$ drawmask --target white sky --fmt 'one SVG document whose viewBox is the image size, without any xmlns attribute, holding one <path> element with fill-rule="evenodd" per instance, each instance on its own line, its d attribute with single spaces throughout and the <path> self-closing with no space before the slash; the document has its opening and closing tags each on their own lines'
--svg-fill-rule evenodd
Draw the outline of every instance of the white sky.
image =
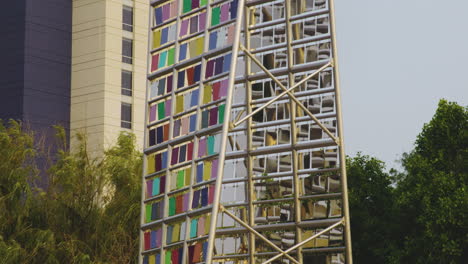
<svg viewBox="0 0 468 264">
<path fill-rule="evenodd" d="M 386 162 L 388 167 L 400 167 L 397 161 L 403 152 L 408 152 L 413 148 L 413 144 L 423 125 L 432 118 L 440 98 L 445 98 L 465 106 L 468 104 L 468 19 L 468 0 L 335 0 L 344 122 L 346 153 L 352 156 L 359 151 L 376 157 Z"/>
</svg>

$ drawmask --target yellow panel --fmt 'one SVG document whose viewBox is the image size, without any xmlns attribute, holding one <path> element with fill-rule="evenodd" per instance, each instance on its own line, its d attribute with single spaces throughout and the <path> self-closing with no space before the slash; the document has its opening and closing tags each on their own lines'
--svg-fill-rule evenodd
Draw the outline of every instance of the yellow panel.
<svg viewBox="0 0 468 264">
<path fill-rule="evenodd" d="M 207 103 L 211 102 L 212 88 L 212 86 L 208 84 L 207 83 L 204 87 L 203 94 L 203 104 L 207 104 Z"/>
<path fill-rule="evenodd" d="M 212 165 L 210 161 L 204 161 L 204 165 L 203 178 L 204 181 L 207 181 L 211 179 L 211 171 Z"/>
<path fill-rule="evenodd" d="M 178 95 L 176 98 L 176 111 L 175 113 L 177 114 L 183 112 L 184 108 L 184 96 L 182 95 Z"/>
<path fill-rule="evenodd" d="M 150 174 L 155 172 L 155 162 L 154 160 L 155 156 L 154 154 L 152 155 L 148 155 L 147 160 L 147 174 Z"/>
<path fill-rule="evenodd" d="M 160 47 L 161 37 L 161 31 L 159 30 L 154 32 L 153 33 L 153 49 L 155 49 L 159 47 Z"/>
</svg>

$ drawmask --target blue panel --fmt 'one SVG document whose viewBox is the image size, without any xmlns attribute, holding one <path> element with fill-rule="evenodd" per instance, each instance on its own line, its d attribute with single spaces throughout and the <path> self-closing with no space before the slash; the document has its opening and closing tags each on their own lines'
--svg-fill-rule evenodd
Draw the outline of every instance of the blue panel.
<svg viewBox="0 0 468 264">
<path fill-rule="evenodd" d="M 209 50 L 213 50 L 216 49 L 217 37 L 217 32 L 212 32 L 210 33 L 209 42 Z"/>
<path fill-rule="evenodd" d="M 223 71 L 224 72 L 226 72 L 230 70 L 232 55 L 231 53 L 227 54 L 226 54 L 224 58 Z"/>
<path fill-rule="evenodd" d="M 167 27 L 163 29 L 162 28 L 161 37 L 161 44 L 164 44 L 168 42 L 168 34 L 169 28 Z"/>
<path fill-rule="evenodd" d="M 197 169 L 196 182 L 198 183 L 203 181 L 203 163 L 201 163 L 197 165 Z"/>
<path fill-rule="evenodd" d="M 194 116 L 190 116 L 190 132 L 194 132 L 196 129 L 196 115 L 192 115 Z"/>
<path fill-rule="evenodd" d="M 235 19 L 237 16 L 238 4 L 238 0 L 235 0 L 231 2 L 230 12 L 231 14 L 231 19 Z"/>
<path fill-rule="evenodd" d="M 163 152 L 162 155 L 162 169 L 168 168 L 167 167 L 167 154 L 168 154 L 167 152 Z"/>
<path fill-rule="evenodd" d="M 194 68 L 194 82 L 199 82 L 201 77 L 201 64 L 197 65 Z"/>
<path fill-rule="evenodd" d="M 199 96 L 199 90 L 194 90 L 193 92 L 192 90 L 191 101 L 190 106 L 192 107 L 197 105 L 198 104 Z"/>
<path fill-rule="evenodd" d="M 179 56 L 179 61 L 185 60 L 187 55 L 187 43 L 183 43 L 185 44 L 180 45 Z"/>
<path fill-rule="evenodd" d="M 177 87 L 180 88 L 184 87 L 185 83 L 185 71 L 183 70 L 179 72 L 178 73 L 178 83 Z"/>
<path fill-rule="evenodd" d="M 162 7 L 157 8 L 155 9 L 155 13 L 156 25 L 158 25 L 162 23 L 163 22 L 162 19 L 163 18 L 162 13 Z"/>
</svg>

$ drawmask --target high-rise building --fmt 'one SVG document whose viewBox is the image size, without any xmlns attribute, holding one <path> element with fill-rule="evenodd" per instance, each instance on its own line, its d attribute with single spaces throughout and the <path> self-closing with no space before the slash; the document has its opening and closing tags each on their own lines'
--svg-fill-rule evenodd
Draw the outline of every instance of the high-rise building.
<svg viewBox="0 0 468 264">
<path fill-rule="evenodd" d="M 70 109 L 71 21 L 72 9 L 71 1 L 44 0 L 40 1 L 28 0 L 14 0 L 4 4 L 0 11 L 0 20 L 3 26 L 0 30 L 2 37 L 1 47 L 4 52 L 0 75 L 0 118 L 4 121 L 11 119 L 20 120 L 29 128 L 35 131 L 38 137 L 45 137 L 46 145 L 55 135 L 52 125 L 61 125 L 68 131 L 69 127 Z"/>
<path fill-rule="evenodd" d="M 145 157 L 142 200 L 141 263 L 149 264 L 156 263 L 352 263 L 346 175 L 333 10 L 333 0 L 151 0 L 148 86 L 146 108 Z"/>
<path fill-rule="evenodd" d="M 147 58 L 148 14 L 149 4 L 147 0 L 73 0 L 73 24 L 71 106 L 71 113 L 70 126 L 72 131 L 80 131 L 87 134 L 90 150 L 99 154 L 107 147 L 114 143 L 121 130 L 135 133 L 138 146 L 142 146 L 143 137 Z"/>
</svg>

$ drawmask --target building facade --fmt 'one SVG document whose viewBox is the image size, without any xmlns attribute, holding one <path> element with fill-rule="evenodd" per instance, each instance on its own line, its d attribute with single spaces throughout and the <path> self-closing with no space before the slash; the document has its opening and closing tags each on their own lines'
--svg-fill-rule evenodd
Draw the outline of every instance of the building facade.
<svg viewBox="0 0 468 264">
<path fill-rule="evenodd" d="M 146 105 L 145 156 L 142 202 L 141 241 L 141 264 L 161 263 L 302 263 L 352 263 L 346 175 L 333 10 L 333 0 L 152 0 L 151 5 L 148 86 Z"/>
<path fill-rule="evenodd" d="M 73 22 L 71 96 L 71 110 L 70 127 L 73 132 L 82 132 L 87 134 L 88 145 L 90 150 L 97 155 L 114 143 L 120 131 L 127 131 L 132 132 L 136 135 L 139 148 L 143 145 L 143 136 L 146 78 L 148 31 L 148 13 L 149 3 L 145 0 L 73 0 Z"/>
<path fill-rule="evenodd" d="M 52 125 L 62 125 L 68 132 L 70 115 L 71 41 L 71 23 L 72 7 L 71 2 L 52 0 L 35 1 L 31 0 L 18 0 L 16 1 L 9 1 L 7 5 L 0 9 L 0 19 L 4 25 L 0 30 L 3 40 L 1 45 L 4 51 L 4 60 L 0 73 L 0 88 L 2 92 L 0 99 L 0 119 L 5 121 L 9 119 L 21 120 L 25 126 L 37 132 L 36 136 L 45 137 L 46 144 L 52 140 L 55 134 Z"/>
</svg>

